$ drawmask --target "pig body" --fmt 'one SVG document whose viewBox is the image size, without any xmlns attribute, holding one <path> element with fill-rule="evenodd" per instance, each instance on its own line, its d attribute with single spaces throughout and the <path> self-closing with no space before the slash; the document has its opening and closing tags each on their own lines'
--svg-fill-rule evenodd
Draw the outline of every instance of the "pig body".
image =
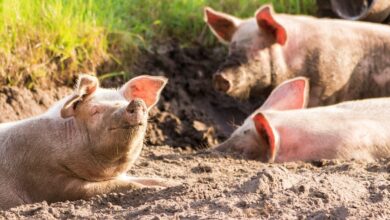
<svg viewBox="0 0 390 220">
<path fill-rule="evenodd" d="M 245 120 L 244 124 L 233 133 L 230 138 L 216 148 L 223 151 L 231 150 L 237 151 L 250 158 L 271 162 L 281 162 L 301 160 L 306 161 L 324 159 L 352 159 L 371 160 L 384 157 L 390 157 L 390 98 L 380 98 L 345 102 L 332 106 L 304 109 L 307 89 L 301 86 L 308 87 L 304 79 L 298 78 L 283 83 L 273 91 L 264 105 Z"/>
<path fill-rule="evenodd" d="M 263 114 L 278 133 L 280 139 L 279 148 L 275 156 L 275 162 L 303 160 L 336 159 L 334 158 L 369 160 L 390 156 L 390 117 L 390 98 L 379 98 L 365 101 L 356 101 L 348 102 L 333 106 L 301 110 L 267 112 Z"/>
<path fill-rule="evenodd" d="M 148 110 L 157 102 L 161 90 L 165 85 L 167 79 L 160 77 L 142 76 L 132 79 L 119 90 L 99 88 L 96 77 L 82 75 L 74 94 L 61 100 L 45 113 L 39 116 L 19 121 L 0 124 L 0 208 L 4 209 L 18 205 L 45 200 L 49 202 L 87 198 L 97 194 L 108 193 L 112 191 L 123 191 L 139 187 L 150 186 L 163 186 L 164 182 L 160 179 L 150 178 L 141 178 L 126 176 L 126 172 L 138 157 L 142 149 L 148 114 Z"/>
<path fill-rule="evenodd" d="M 309 106 L 313 106 L 336 103 L 340 101 L 390 95 L 390 27 L 385 25 L 333 19 L 320 19 L 308 16 L 273 14 L 271 6 L 264 6 L 256 12 L 255 17 L 246 20 L 242 20 L 209 8 L 205 8 L 205 19 L 211 29 L 218 38 L 229 45 L 229 55 L 214 77 L 215 88 L 232 96 L 245 99 L 252 95 L 256 96 L 264 90 L 275 87 L 284 81 L 299 76 L 304 76 L 310 79 L 311 85 Z"/>
</svg>

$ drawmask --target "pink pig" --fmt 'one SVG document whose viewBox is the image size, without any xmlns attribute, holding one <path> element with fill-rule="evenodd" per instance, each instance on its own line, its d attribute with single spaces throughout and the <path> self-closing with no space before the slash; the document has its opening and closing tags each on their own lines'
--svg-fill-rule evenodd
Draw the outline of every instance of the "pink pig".
<svg viewBox="0 0 390 220">
<path fill-rule="evenodd" d="M 259 159 L 265 162 L 281 162 L 301 160 L 306 161 L 324 159 L 353 159 L 372 160 L 378 158 L 390 156 L 390 98 L 379 98 L 345 102 L 333 106 L 311 108 L 305 109 L 308 101 L 309 86 L 307 78 L 299 77 L 284 82 L 275 88 L 263 105 L 245 120 L 244 124 L 233 132 L 230 138 L 215 148 L 220 151 L 236 151 L 251 159 Z"/>
<path fill-rule="evenodd" d="M 378 97 L 390 95 L 390 26 L 363 22 L 341 20 L 335 19 L 320 19 L 308 16 L 279 14 L 275 14 L 271 6 L 266 5 L 256 12 L 254 18 L 242 19 L 208 8 L 204 10 L 205 20 L 212 31 L 220 41 L 229 46 L 229 53 L 225 61 L 214 76 L 214 88 L 236 98 L 246 99 L 250 96 L 255 97 L 265 91 L 269 91 L 284 81 L 299 76 L 304 76 L 310 79 L 311 85 L 309 105 L 312 106 L 337 103 L 341 101 L 372 97 Z"/>
<path fill-rule="evenodd" d="M 100 88 L 97 77 L 81 74 L 73 94 L 62 99 L 44 114 L 23 120 L 0 124 L 0 210 L 23 204 L 36 202 L 45 200 L 51 202 L 68 200 L 83 199 L 99 194 L 108 193 L 114 191 L 124 191 L 141 187 L 158 187 L 167 186 L 167 182 L 159 178 L 137 177 L 128 176 L 126 172 L 130 169 L 139 156 L 143 147 L 149 111 L 158 101 L 162 90 L 168 81 L 165 77 L 143 75 L 131 79 L 118 90 Z"/>
</svg>

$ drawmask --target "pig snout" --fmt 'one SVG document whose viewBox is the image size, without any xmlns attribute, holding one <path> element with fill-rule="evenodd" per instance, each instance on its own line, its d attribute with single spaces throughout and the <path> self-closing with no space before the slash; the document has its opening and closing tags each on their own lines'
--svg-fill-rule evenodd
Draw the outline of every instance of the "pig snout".
<svg viewBox="0 0 390 220">
<path fill-rule="evenodd" d="M 214 88 L 218 91 L 226 93 L 227 92 L 231 89 L 231 85 L 232 85 L 231 81 L 222 73 L 218 73 L 213 76 L 213 80 Z"/>
<path fill-rule="evenodd" d="M 130 101 L 129 105 L 126 107 L 126 111 L 125 114 L 126 120 L 131 126 L 142 125 L 145 121 L 145 120 L 147 113 L 147 108 L 145 102 L 141 99 L 135 99 L 131 101 Z"/>
</svg>

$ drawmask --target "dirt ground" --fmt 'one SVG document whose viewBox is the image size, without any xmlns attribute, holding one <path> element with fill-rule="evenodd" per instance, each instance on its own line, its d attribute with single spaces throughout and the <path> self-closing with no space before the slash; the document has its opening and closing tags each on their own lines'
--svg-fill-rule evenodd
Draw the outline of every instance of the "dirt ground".
<svg viewBox="0 0 390 220">
<path fill-rule="evenodd" d="M 152 111 L 148 130 L 147 143 L 141 157 L 129 172 L 133 176 L 158 176 L 174 181 L 178 185 L 164 189 L 143 189 L 97 196 L 88 200 L 68 201 L 49 204 L 45 202 L 20 206 L 8 210 L 0 211 L 0 218 L 17 219 L 94 219 L 266 219 L 386 219 L 390 218 L 390 159 L 384 159 L 369 163 L 362 161 L 317 161 L 309 163 L 299 162 L 279 164 L 265 164 L 258 161 L 248 161 L 236 155 L 226 155 L 210 152 L 206 148 L 216 144 L 228 136 L 236 124 L 240 124 L 247 114 L 262 102 L 264 97 L 252 102 L 239 102 L 213 91 L 211 84 L 211 75 L 217 68 L 225 53 L 224 49 L 190 48 L 184 49 L 174 45 L 165 45 L 153 49 L 139 66 L 138 72 L 167 76 L 170 80 L 157 107 Z M 45 90 L 32 91 L 15 88 L 0 88 L 0 122 L 16 120 L 41 113 L 55 101 L 70 92 L 70 88 L 60 87 L 49 91 Z M 121 79 L 112 79 L 103 83 L 104 86 L 121 84 Z"/>
</svg>

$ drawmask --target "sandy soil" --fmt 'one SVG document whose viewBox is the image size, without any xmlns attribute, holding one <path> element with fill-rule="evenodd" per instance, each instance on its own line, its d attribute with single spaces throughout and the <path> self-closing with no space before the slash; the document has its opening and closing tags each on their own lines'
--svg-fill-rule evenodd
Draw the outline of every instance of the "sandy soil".
<svg viewBox="0 0 390 220">
<path fill-rule="evenodd" d="M 227 137 L 234 128 L 234 124 L 239 124 L 247 114 L 260 104 L 264 97 L 259 97 L 258 102 L 238 102 L 215 92 L 211 87 L 211 75 L 217 68 L 219 62 L 223 59 L 224 51 L 220 49 L 189 48 L 182 49 L 173 45 L 154 49 L 154 53 L 148 55 L 140 67 L 140 73 L 169 76 L 170 81 L 157 108 L 153 110 L 148 131 L 147 144 L 140 158 L 129 173 L 135 176 L 159 176 L 173 181 L 178 185 L 164 189 L 144 189 L 98 196 L 87 200 L 69 201 L 50 204 L 44 202 L 16 207 L 0 212 L 0 218 L 17 219 L 70 219 L 112 219 L 257 219 L 261 218 L 282 219 L 390 219 L 390 159 L 383 159 L 370 163 L 362 161 L 318 161 L 309 163 L 297 162 L 281 164 L 265 164 L 258 161 L 245 160 L 236 155 L 224 155 L 211 152 L 206 149 Z M 32 91 L 15 88 L 0 88 L 0 122 L 16 120 L 38 114 L 48 108 L 53 102 L 71 90 L 64 87 L 48 91 L 40 90 Z M 120 86 L 121 80 L 113 79 L 102 84 Z"/>
<path fill-rule="evenodd" d="M 204 152 L 192 152 L 166 146 L 146 147 L 141 158 L 129 173 L 136 176 L 157 176 L 167 178 L 180 184 L 163 190 L 151 189 L 145 189 L 97 196 L 88 200 L 70 201 L 55 203 L 49 205 L 45 202 L 17 207 L 0 213 L 1 217 L 26 219 L 35 218 L 44 219 L 67 218 L 84 219 L 88 218 L 107 219 L 224 219 L 256 219 L 263 218 L 286 219 L 342 219 L 346 218 L 357 219 L 388 219 L 390 215 L 390 188 L 389 184 L 390 160 L 381 160 L 374 163 L 370 163 L 355 161 L 321 161 L 313 163 L 306 163 L 264 164 L 257 161 L 249 161 L 227 155 L 223 155 Z"/>
</svg>

